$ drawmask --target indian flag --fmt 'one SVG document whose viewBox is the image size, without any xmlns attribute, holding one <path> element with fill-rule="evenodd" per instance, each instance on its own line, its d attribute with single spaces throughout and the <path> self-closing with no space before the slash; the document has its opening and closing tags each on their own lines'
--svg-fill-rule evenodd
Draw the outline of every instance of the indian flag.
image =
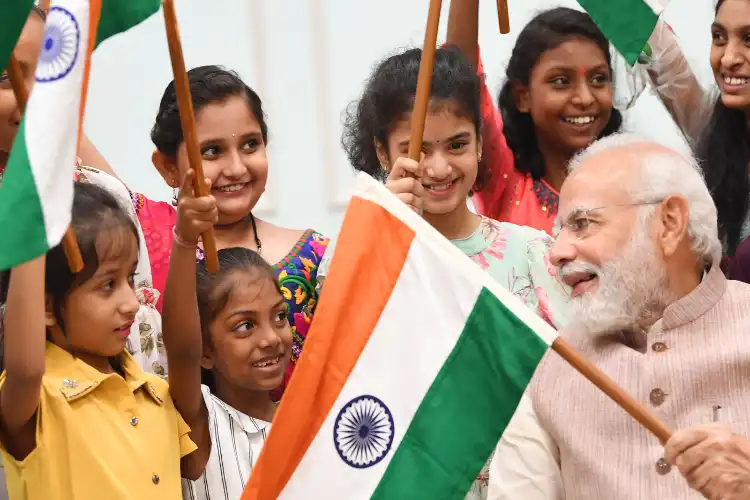
<svg viewBox="0 0 750 500">
<path fill-rule="evenodd" d="M 377 181 L 360 173 L 336 247 L 336 252 L 305 348 L 276 416 L 266 443 L 244 493 L 242 500 L 299 499 L 462 499 L 503 434 L 541 358 L 558 334 Z"/>
<path fill-rule="evenodd" d="M 587 11 L 595 22 L 615 47 L 631 65 L 635 63 L 643 50 L 657 23 L 659 17 L 663 12 L 668 0 L 578 0 L 579 4 Z"/>
<path fill-rule="evenodd" d="M 96 44 L 139 23 L 159 9 L 159 0 L 106 1 L 98 0 L 52 0 L 35 75 L 36 81 L 17 135 L 0 188 L 0 226 L 2 233 L 0 240 L 0 269 L 7 269 L 45 253 L 60 242 L 70 222 L 73 193 L 73 174 L 85 105 L 85 99 L 92 53 Z"/>
<path fill-rule="evenodd" d="M 9 62 L 10 56 L 18 40 L 29 15 L 34 1 L 32 0 L 0 0 L 0 12 L 2 12 L 2 20 L 0 20 L 0 71 L 4 71 Z"/>
</svg>

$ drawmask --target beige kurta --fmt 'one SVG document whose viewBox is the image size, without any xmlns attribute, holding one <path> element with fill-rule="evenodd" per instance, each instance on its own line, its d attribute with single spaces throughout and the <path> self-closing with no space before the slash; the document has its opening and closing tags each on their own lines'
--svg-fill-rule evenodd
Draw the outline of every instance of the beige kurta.
<svg viewBox="0 0 750 500">
<path fill-rule="evenodd" d="M 490 471 L 490 499 L 558 500 L 700 499 L 701 495 L 689 489 L 679 472 L 663 460 L 663 449 L 658 440 L 553 352 L 548 352 L 529 389 L 530 401 L 518 411 L 499 446 Z M 576 341 L 574 345 L 589 359 L 674 430 L 712 423 L 715 405 L 721 407 L 716 413 L 719 422 L 729 425 L 737 433 L 750 437 L 750 285 L 727 280 L 716 266 L 692 293 L 668 307 L 663 316 L 647 333 L 641 331 Z"/>
</svg>

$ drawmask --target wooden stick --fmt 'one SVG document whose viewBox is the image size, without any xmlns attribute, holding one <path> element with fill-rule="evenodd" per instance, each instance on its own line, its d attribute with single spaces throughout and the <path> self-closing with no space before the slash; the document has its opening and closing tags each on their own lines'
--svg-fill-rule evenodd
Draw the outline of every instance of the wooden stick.
<svg viewBox="0 0 750 500">
<path fill-rule="evenodd" d="M 500 30 L 500 34 L 506 34 L 510 33 L 509 13 L 508 11 L 507 0 L 497 0 L 498 14 Z"/>
<path fill-rule="evenodd" d="M 419 161 L 421 152 L 424 129 L 430 97 L 439 22 L 442 0 L 430 0 L 424 44 L 421 58 L 414 106 L 411 118 L 411 132 L 408 155 L 412 160 Z"/>
<path fill-rule="evenodd" d="M 11 54 L 7 70 L 9 79 L 20 111 L 23 113 L 26 107 L 28 100 L 28 92 L 25 86 L 22 71 L 19 63 L 14 54 Z M 64 252 L 66 256 L 69 267 L 74 274 L 83 270 L 83 263 L 82 258 L 75 235 L 70 227 L 68 227 L 63 237 L 62 242 Z"/>
<path fill-rule="evenodd" d="M 196 125 L 188 77 L 187 75 L 173 0 L 163 0 L 162 4 L 163 8 L 168 43 L 177 97 L 180 118 L 184 140 L 187 148 L 189 163 L 195 174 L 194 179 L 195 194 L 200 197 L 208 196 L 208 189 L 206 184 L 202 166 L 202 160 L 197 139 Z M 218 271 L 218 259 L 217 248 L 213 229 L 210 229 L 201 235 L 204 249 L 207 271 L 212 272 Z"/>
<path fill-rule="evenodd" d="M 612 399 L 641 424 L 658 438 L 663 445 L 668 441 L 672 434 L 671 430 L 660 420 L 621 388 L 610 378 L 595 366 L 586 360 L 569 344 L 559 336 L 553 343 L 551 347 L 564 359 L 585 377 Z"/>
</svg>

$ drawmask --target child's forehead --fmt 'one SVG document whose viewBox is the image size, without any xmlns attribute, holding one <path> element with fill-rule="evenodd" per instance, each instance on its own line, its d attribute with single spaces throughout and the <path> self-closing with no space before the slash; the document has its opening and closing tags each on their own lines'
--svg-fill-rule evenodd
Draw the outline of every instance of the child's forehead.
<svg viewBox="0 0 750 500">
<path fill-rule="evenodd" d="M 270 276 L 256 269 L 254 270 L 240 270 L 233 272 L 226 277 L 226 284 L 229 288 L 229 296 L 227 302 L 226 309 L 230 310 L 240 307 L 247 309 L 258 310 L 275 305 L 282 297 L 276 285 Z"/>
<path fill-rule="evenodd" d="M 121 266 L 131 268 L 138 263 L 139 251 L 137 238 L 131 229 L 123 227 L 108 228 L 99 232 L 96 237 L 95 245 L 99 267 L 117 268 Z"/>
</svg>

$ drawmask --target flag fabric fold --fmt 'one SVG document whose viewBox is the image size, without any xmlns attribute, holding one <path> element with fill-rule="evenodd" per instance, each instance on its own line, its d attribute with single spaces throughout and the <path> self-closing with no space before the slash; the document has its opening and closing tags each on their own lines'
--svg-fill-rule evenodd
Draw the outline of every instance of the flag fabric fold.
<svg viewBox="0 0 750 500">
<path fill-rule="evenodd" d="M 631 66 L 635 64 L 642 52 L 657 23 L 659 17 L 663 12 L 668 0 L 578 0 L 579 4 L 586 10 L 605 35 Z"/>
<path fill-rule="evenodd" d="M 73 193 L 73 174 L 85 107 L 85 100 L 92 53 L 96 43 L 134 26 L 159 9 L 159 0 L 106 1 L 103 7 L 102 0 L 52 0 L 46 23 L 44 36 L 35 74 L 36 83 L 31 93 L 0 187 L 0 226 L 2 230 L 0 241 L 0 269 L 7 269 L 43 254 L 60 242 L 70 222 Z M 102 30 L 97 37 L 97 28 L 101 22 Z"/>
<path fill-rule="evenodd" d="M 24 27 L 32 8 L 34 0 L 0 0 L 0 11 L 2 14 L 2 19 L 0 22 L 0 72 L 4 71 L 8 64 L 11 55 Z"/>
<path fill-rule="evenodd" d="M 337 499 L 436 499 L 463 498 L 507 426 L 541 358 L 557 336 L 557 332 L 493 279 L 378 182 L 360 173 L 339 237 L 336 250 L 306 346 L 271 428 L 271 432 L 244 493 L 243 500 L 322 498 Z"/>
</svg>

